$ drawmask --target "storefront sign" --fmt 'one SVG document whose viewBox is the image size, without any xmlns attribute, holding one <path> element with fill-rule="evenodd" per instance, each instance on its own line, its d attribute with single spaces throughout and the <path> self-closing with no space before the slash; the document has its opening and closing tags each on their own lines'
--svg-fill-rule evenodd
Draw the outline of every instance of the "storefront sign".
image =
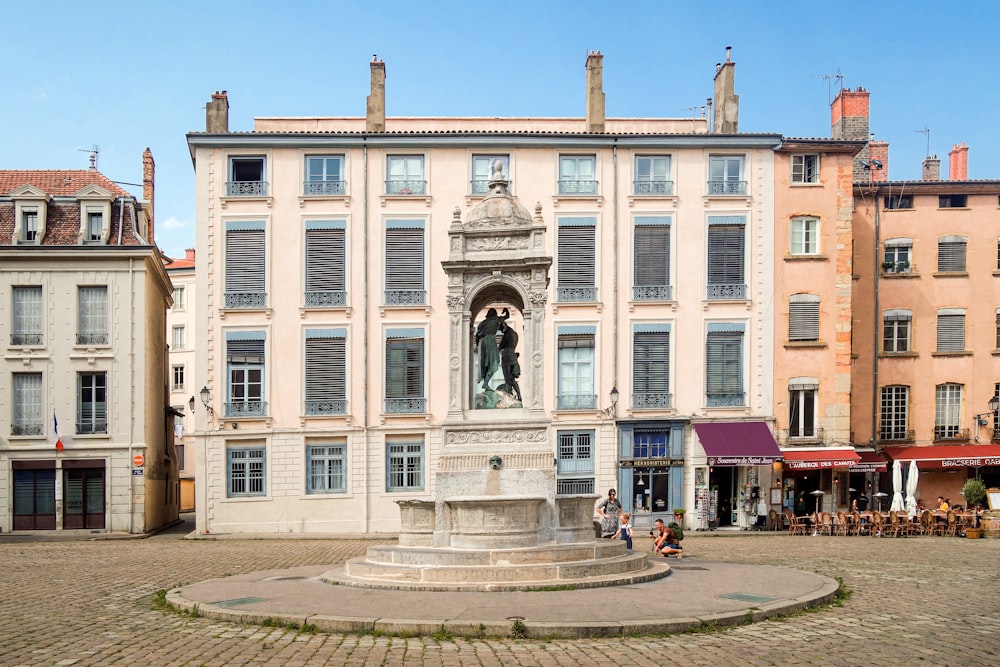
<svg viewBox="0 0 1000 667">
<path fill-rule="evenodd" d="M 1000 466 L 1000 457 L 978 457 L 976 458 L 967 458 L 945 459 L 941 461 L 942 468 L 970 467 Z"/>
<path fill-rule="evenodd" d="M 644 458 L 640 459 L 624 460 L 619 462 L 620 467 L 625 468 L 642 468 L 655 467 L 678 466 L 682 466 L 684 463 L 683 459 L 655 458 Z"/>
<path fill-rule="evenodd" d="M 888 468 L 885 463 L 881 464 L 868 462 L 855 463 L 857 464 L 850 465 L 850 472 L 857 473 L 886 472 Z"/>
<path fill-rule="evenodd" d="M 847 459 L 845 460 L 827 460 L 805 461 L 792 461 L 786 460 L 783 467 L 787 470 L 813 470 L 837 468 L 851 468 L 854 472 L 858 466 L 852 466 L 854 459 Z"/>
<path fill-rule="evenodd" d="M 780 459 L 780 457 L 760 456 L 722 456 L 718 457 L 708 457 L 708 464 L 711 466 L 769 466 Z"/>
</svg>

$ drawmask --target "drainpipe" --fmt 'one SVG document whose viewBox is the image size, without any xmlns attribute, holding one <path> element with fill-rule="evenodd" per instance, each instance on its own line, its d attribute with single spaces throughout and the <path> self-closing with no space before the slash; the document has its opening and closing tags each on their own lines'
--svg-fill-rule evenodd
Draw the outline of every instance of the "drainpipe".
<svg viewBox="0 0 1000 667">
<path fill-rule="evenodd" d="M 369 237 L 368 229 L 369 221 L 369 198 L 368 193 L 369 183 L 367 138 L 363 138 L 363 155 L 363 253 L 364 261 L 363 265 L 364 275 L 362 290 L 363 333 L 362 338 L 363 378 L 368 378 L 369 361 L 368 357 L 369 317 L 368 295 L 369 249 L 368 251 Z M 366 379 L 361 412 L 364 449 L 364 464 L 363 483 L 364 487 L 363 520 L 364 533 L 369 533 L 370 495 L 368 472 L 368 464 L 369 442 L 368 395 L 369 389 Z"/>
<path fill-rule="evenodd" d="M 117 240 L 117 245 L 120 246 L 122 241 L 122 235 L 123 215 L 125 203 L 124 201 L 124 197 L 119 196 L 119 214 L 120 212 L 119 220 Z"/>
<path fill-rule="evenodd" d="M 878 197 L 879 185 L 875 184 L 873 197 L 875 209 L 874 236 L 875 236 L 874 253 L 873 302 L 874 311 L 873 316 L 873 348 L 872 422 L 872 434 L 871 441 L 874 449 L 878 452 L 879 442 L 877 425 L 879 402 L 878 390 L 879 382 L 879 370 L 878 361 L 880 312 L 879 307 L 879 284 L 880 276 L 879 272 L 880 264 L 879 258 L 880 250 L 880 215 Z"/>
<path fill-rule="evenodd" d="M 135 493 L 134 482 L 135 478 L 131 473 L 132 460 L 134 455 L 135 431 L 135 392 L 130 392 L 128 403 L 128 421 L 129 427 L 128 452 L 128 459 L 126 465 L 128 469 L 129 491 L 129 502 L 128 513 L 130 534 L 135 533 L 134 518 L 134 499 Z M 135 324 L 134 301 L 134 258 L 129 259 L 129 335 L 128 339 L 129 355 L 129 387 L 137 387 L 137 382 L 135 364 L 135 351 L 134 334 Z"/>
<path fill-rule="evenodd" d="M 617 388 L 618 364 L 618 301 L 619 297 L 618 254 L 619 237 L 618 218 L 618 175 L 617 152 L 617 139 L 615 137 L 613 147 L 613 256 L 613 303 L 612 307 L 613 317 L 613 328 L 612 332 L 613 342 L 613 368 L 612 372 L 613 388 Z"/>
</svg>

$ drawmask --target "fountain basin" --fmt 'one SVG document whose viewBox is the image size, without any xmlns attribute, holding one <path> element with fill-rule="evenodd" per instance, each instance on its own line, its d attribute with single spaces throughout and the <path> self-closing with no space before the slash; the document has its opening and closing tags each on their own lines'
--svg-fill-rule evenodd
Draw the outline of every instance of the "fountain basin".
<svg viewBox="0 0 1000 667">
<path fill-rule="evenodd" d="M 460 549 L 486 549 L 531 547 L 539 544 L 538 514 L 545 497 L 532 495 L 510 495 L 506 496 L 466 496 L 446 498 L 444 502 L 450 510 L 451 520 L 449 546 Z"/>
</svg>

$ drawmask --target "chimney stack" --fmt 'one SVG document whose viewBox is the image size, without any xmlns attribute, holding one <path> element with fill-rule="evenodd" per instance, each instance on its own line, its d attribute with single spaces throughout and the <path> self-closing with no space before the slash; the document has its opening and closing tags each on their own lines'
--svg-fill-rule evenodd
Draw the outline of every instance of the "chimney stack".
<svg viewBox="0 0 1000 667">
<path fill-rule="evenodd" d="M 143 192 L 143 199 L 148 207 L 149 229 L 148 240 L 150 245 L 155 245 L 154 226 L 154 197 L 155 163 L 152 154 L 148 146 L 142 154 L 143 172 L 143 178 L 142 182 Z"/>
<path fill-rule="evenodd" d="M 193 248 L 185 248 L 185 260 L 193 262 L 195 261 L 195 256 L 196 250 Z"/>
<path fill-rule="evenodd" d="M 968 180 L 968 152 L 969 148 L 964 141 L 960 145 L 955 144 L 949 154 L 949 180 L 954 180 L 961 181 Z"/>
<path fill-rule="evenodd" d="M 929 155 L 923 162 L 923 181 L 940 181 L 940 159 L 935 155 Z"/>
<path fill-rule="evenodd" d="M 735 63 L 731 61 L 731 46 L 726 46 L 726 63 L 717 63 L 714 81 L 714 120 L 713 129 L 714 133 L 733 134 L 738 133 L 739 96 L 735 94 Z"/>
<path fill-rule="evenodd" d="M 855 90 L 841 89 L 831 104 L 831 138 L 839 140 L 863 140 L 874 142 L 874 136 L 870 134 L 870 92 L 859 86 Z M 863 147 L 853 159 L 853 181 L 861 183 L 871 181 L 887 181 L 887 170 L 888 144 L 883 142 L 879 146 L 880 154 L 875 154 L 872 143 Z M 883 169 L 879 170 L 869 163 L 872 159 L 883 163 Z M 864 164 L 870 164 L 871 170 L 865 168 Z"/>
<path fill-rule="evenodd" d="M 590 133 L 605 133 L 605 94 L 603 90 L 603 55 L 598 51 L 591 51 L 588 55 L 586 62 L 586 131 Z"/>
<path fill-rule="evenodd" d="M 228 133 L 228 113 L 229 107 L 227 91 L 223 90 L 222 92 L 217 91 L 212 94 L 211 99 L 206 106 L 206 132 L 211 133 Z"/>
<path fill-rule="evenodd" d="M 870 159 L 870 165 L 869 176 L 864 177 L 873 182 L 885 182 L 889 180 L 889 143 L 875 140 L 873 135 L 868 144 L 868 148 Z"/>
<path fill-rule="evenodd" d="M 386 76 L 385 63 L 377 59 L 377 55 L 373 55 L 373 59 L 370 64 L 371 78 L 371 91 L 366 103 L 366 132 L 385 132 L 385 80 Z"/>
</svg>

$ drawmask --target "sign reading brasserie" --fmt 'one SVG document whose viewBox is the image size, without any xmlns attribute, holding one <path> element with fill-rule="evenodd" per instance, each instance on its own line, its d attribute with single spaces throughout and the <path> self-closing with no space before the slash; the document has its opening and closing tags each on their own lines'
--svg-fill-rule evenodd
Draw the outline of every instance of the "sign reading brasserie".
<svg viewBox="0 0 1000 667">
<path fill-rule="evenodd" d="M 976 457 L 972 458 L 962 458 L 944 459 L 940 462 L 943 468 L 958 467 L 972 467 L 995 466 L 1000 466 L 1000 457 Z"/>
</svg>

